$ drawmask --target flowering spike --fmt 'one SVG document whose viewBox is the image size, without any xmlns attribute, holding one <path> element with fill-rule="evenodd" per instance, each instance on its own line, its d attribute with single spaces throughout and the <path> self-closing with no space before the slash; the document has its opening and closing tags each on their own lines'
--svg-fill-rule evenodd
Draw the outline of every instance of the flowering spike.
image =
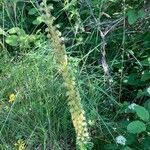
<svg viewBox="0 0 150 150">
<path fill-rule="evenodd" d="M 75 78 L 72 73 L 68 66 L 67 55 L 66 56 L 65 46 L 63 42 L 62 43 L 63 39 L 61 36 L 61 32 L 59 30 L 58 32 L 58 27 L 53 25 L 54 21 L 55 21 L 55 17 L 53 17 L 49 11 L 49 8 L 47 8 L 45 2 L 42 6 L 42 8 L 44 4 L 45 8 L 46 15 L 44 16 L 45 23 L 48 27 L 47 26 L 46 32 L 49 32 L 47 36 L 48 38 L 52 38 L 51 39 L 52 46 L 55 52 L 55 59 L 57 63 L 58 67 L 58 69 L 60 72 L 62 76 L 64 81 L 63 85 L 64 85 L 67 91 L 66 93 L 67 99 L 68 97 L 67 101 L 70 111 L 73 124 L 75 129 L 76 135 L 76 140 L 77 144 L 81 150 L 84 148 L 84 150 L 88 149 L 88 145 L 90 141 L 90 139 L 88 131 L 87 124 L 84 111 L 81 102 L 80 94 L 77 87 L 76 88 Z"/>
</svg>

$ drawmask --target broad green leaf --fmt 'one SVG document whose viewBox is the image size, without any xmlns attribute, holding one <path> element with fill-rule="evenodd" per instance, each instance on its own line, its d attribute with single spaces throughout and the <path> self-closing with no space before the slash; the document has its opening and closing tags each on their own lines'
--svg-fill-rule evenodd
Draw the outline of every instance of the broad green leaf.
<svg viewBox="0 0 150 150">
<path fill-rule="evenodd" d="M 122 149 L 123 150 L 133 150 L 129 147 L 127 146 Z"/>
<path fill-rule="evenodd" d="M 150 125 L 148 125 L 147 128 L 147 132 L 150 132 Z"/>
<path fill-rule="evenodd" d="M 139 98 L 147 95 L 147 92 L 143 91 L 141 89 L 139 90 L 138 91 L 136 98 Z"/>
<path fill-rule="evenodd" d="M 142 65 L 145 66 L 150 66 L 150 57 L 147 58 L 142 61 L 141 62 Z"/>
<path fill-rule="evenodd" d="M 144 18 L 146 14 L 143 9 L 142 9 L 138 11 L 138 18 Z"/>
<path fill-rule="evenodd" d="M 142 146 L 146 149 L 144 150 L 149 150 L 150 148 L 150 136 L 148 137 L 147 137 L 143 140 L 141 144 L 142 144 Z"/>
<path fill-rule="evenodd" d="M 138 16 L 136 15 L 136 11 L 133 9 L 129 10 L 127 13 L 128 19 L 128 23 L 131 25 L 135 23 L 138 19 Z"/>
<path fill-rule="evenodd" d="M 125 84 L 132 85 L 136 85 L 140 83 L 140 80 L 137 74 L 138 73 L 133 73 L 131 74 L 124 79 L 123 81 Z"/>
<path fill-rule="evenodd" d="M 127 131 L 130 133 L 136 134 L 146 131 L 146 127 L 145 123 L 142 122 L 137 120 L 138 121 L 134 121 L 130 123 L 129 124 L 127 127 Z"/>
<path fill-rule="evenodd" d="M 36 17 L 38 18 L 32 22 L 34 25 L 38 25 L 42 23 L 43 21 L 41 16 L 38 16 L 40 17 Z"/>
<path fill-rule="evenodd" d="M 149 119 L 149 113 L 144 107 L 137 105 L 134 107 L 134 109 L 136 113 L 139 117 L 141 119 L 144 121 L 148 121 Z"/>
<path fill-rule="evenodd" d="M 11 34 L 14 34 L 18 32 L 19 29 L 20 31 L 20 28 L 18 27 L 14 27 L 12 28 L 7 31 Z"/>
<path fill-rule="evenodd" d="M 33 9 L 30 9 L 28 13 L 29 15 L 33 15 L 37 13 L 37 9 L 35 8 L 31 8 Z"/>
<path fill-rule="evenodd" d="M 142 72 L 141 81 L 146 81 L 150 79 L 150 71 L 148 70 L 146 70 Z"/>
<path fill-rule="evenodd" d="M 134 134 L 128 133 L 126 139 L 127 137 L 127 141 L 126 144 L 128 145 L 132 145 L 136 143 L 137 136 Z"/>
<path fill-rule="evenodd" d="M 8 37 L 7 35 L 5 42 L 6 40 L 6 43 L 12 46 L 17 46 L 18 45 L 18 41 L 16 40 L 18 40 L 18 36 L 14 35 L 9 35 Z"/>
<path fill-rule="evenodd" d="M 14 34 L 25 35 L 25 31 L 24 30 L 19 28 L 20 27 L 14 27 L 10 29 L 7 31 L 11 34 Z"/>
<path fill-rule="evenodd" d="M 144 107 L 148 109 L 147 110 L 149 111 L 150 114 L 150 99 L 149 99 L 144 103 Z"/>
<path fill-rule="evenodd" d="M 127 13 L 128 18 L 128 22 L 130 25 L 134 24 L 137 20 L 145 17 L 146 13 L 145 14 L 144 10 L 140 9 L 142 10 L 137 11 L 134 9 L 130 9 Z"/>
</svg>

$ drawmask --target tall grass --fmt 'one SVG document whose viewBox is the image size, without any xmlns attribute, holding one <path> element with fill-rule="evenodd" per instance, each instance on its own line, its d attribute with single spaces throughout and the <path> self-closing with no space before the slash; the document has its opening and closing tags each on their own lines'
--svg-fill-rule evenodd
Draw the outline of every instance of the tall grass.
<svg viewBox="0 0 150 150">
<path fill-rule="evenodd" d="M 0 84 L 1 90 L 0 94 L 1 104 L 0 118 L 1 136 L 1 147 L 2 145 L 11 149 L 16 141 L 20 138 L 25 140 L 25 141 L 28 146 L 27 148 L 30 149 L 35 148 L 39 146 L 45 149 L 48 147 L 52 147 L 56 148 L 60 146 L 67 146 L 63 143 L 71 142 L 69 133 L 73 134 L 73 131 L 68 132 L 71 128 L 71 123 L 69 120 L 70 116 L 66 108 L 65 95 L 63 88 L 59 81 L 59 76 L 54 68 L 53 62 L 50 56 L 44 56 L 44 48 L 42 51 L 34 53 L 33 52 L 26 54 L 23 59 L 19 62 L 12 62 L 9 61 L 5 64 L 3 61 L 3 66 L 7 69 L 7 73 L 3 72 L 4 74 L 1 75 L 1 80 Z M 11 94 L 13 93 L 17 96 L 13 103 L 8 102 L 10 93 Z M 60 143 L 58 142 L 60 139 Z"/>
<path fill-rule="evenodd" d="M 24 140 L 26 149 L 29 150 L 35 149 L 52 150 L 50 149 L 59 150 L 71 150 L 75 149 L 75 133 L 68 108 L 66 98 L 67 100 L 66 94 L 60 74 L 60 72 L 56 70 L 57 66 L 54 61 L 54 54 L 52 49 L 49 45 L 49 41 L 46 40 L 41 43 L 41 47 L 37 48 L 32 47 L 32 49 L 27 51 L 20 51 L 18 56 L 14 55 L 13 51 L 15 50 L 5 47 L 4 43 L 2 52 L 0 54 L 0 110 L 0 149 L 9 150 L 16 148 L 14 144 L 20 139 Z M 118 104 L 110 91 L 111 87 L 106 84 L 105 77 L 102 67 L 99 61 L 99 56 L 101 44 L 102 44 L 98 34 L 98 29 L 93 28 L 91 34 L 87 34 L 86 40 L 71 46 L 67 47 L 67 50 L 69 54 L 69 62 L 71 70 L 73 70 L 76 78 L 76 82 L 82 101 L 83 107 L 85 110 L 88 124 L 94 145 L 95 149 L 103 149 L 104 145 L 112 142 L 115 143 L 115 136 L 118 132 L 114 132 L 114 127 L 118 126 L 114 121 L 117 114 L 114 115 L 114 108 L 119 108 Z M 21 22 L 19 17 L 13 22 L 12 18 L 9 15 L 8 8 L 4 8 L 8 16 L 7 17 L 3 24 L 4 28 L 8 28 L 14 26 L 19 26 L 28 30 L 24 25 L 25 21 Z M 9 103 L 9 97 L 12 93 L 16 95 L 14 102 Z M 111 86 L 115 88 L 116 84 L 114 81 Z M 7 21 L 6 23 L 7 18 L 11 23 L 10 27 Z M 104 4 L 103 0 L 101 4 L 101 9 Z M 71 61 L 76 59 L 80 61 L 78 62 Z M 94 17 L 91 12 L 91 16 L 92 20 Z M 73 55 L 79 54 L 78 58 Z M 88 0 L 85 4 L 89 6 Z M 22 15 L 20 9 L 18 14 Z M 75 42 L 77 34 L 75 35 L 74 40 Z M 80 52 L 75 49 L 79 48 Z M 22 20 L 23 16 L 21 16 Z"/>
<path fill-rule="evenodd" d="M 47 45 L 46 48 L 39 49 L 35 52 L 24 53 L 24 56 L 21 61 L 17 62 L 11 59 L 6 57 L 6 54 L 0 59 L 2 64 L 1 69 L 2 70 L 0 84 L 1 89 L 0 92 L 0 143 L 1 149 L 12 149 L 14 145 L 18 139 L 22 139 L 26 142 L 27 149 L 38 149 L 38 147 L 44 149 L 74 149 L 75 145 L 75 133 L 72 125 L 70 113 L 69 113 L 66 101 L 65 91 L 61 81 L 60 74 L 56 71 L 55 66 L 56 64 L 53 63 L 53 54 L 51 50 L 48 55 L 45 55 L 45 50 L 47 50 Z M 111 113 L 109 116 L 107 112 L 111 112 L 107 99 L 110 99 L 111 97 L 103 87 L 103 81 L 102 74 L 98 71 L 93 74 L 87 73 L 85 68 L 83 68 L 82 73 L 78 77 L 79 68 L 77 68 L 76 73 L 77 81 L 83 104 L 84 107 L 87 113 L 87 118 L 90 128 L 92 136 L 94 134 L 99 139 L 106 135 L 106 137 L 115 138 L 111 132 L 113 123 L 108 120 L 108 118 L 112 118 Z M 9 100 L 9 95 L 13 93 L 16 94 L 16 98 L 13 103 L 8 102 Z M 94 71 L 96 68 L 91 66 L 90 68 Z M 95 141 L 96 139 L 92 139 Z"/>
</svg>

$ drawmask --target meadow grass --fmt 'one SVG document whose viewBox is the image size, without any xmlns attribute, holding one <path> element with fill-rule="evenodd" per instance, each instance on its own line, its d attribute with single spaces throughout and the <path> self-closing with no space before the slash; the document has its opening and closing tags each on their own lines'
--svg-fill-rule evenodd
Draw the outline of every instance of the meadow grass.
<svg viewBox="0 0 150 150">
<path fill-rule="evenodd" d="M 43 149 L 68 149 L 75 146 L 75 135 L 66 101 L 65 91 L 62 85 L 62 80 L 60 76 L 59 72 L 56 71 L 55 64 L 53 60 L 53 54 L 51 49 L 49 49 L 49 53 L 45 55 L 45 51 L 47 51 L 47 45 L 46 48 L 39 49 L 37 50 L 22 54 L 22 58 L 18 61 L 13 60 L 12 57 L 7 56 L 7 54 L 2 54 L 1 60 L 1 76 L 0 85 L 1 89 L 0 94 L 1 103 L 0 120 L 0 131 L 1 149 L 13 149 L 15 144 L 17 140 L 22 139 L 26 143 L 27 149 L 37 149 L 41 147 Z M 107 118 L 100 115 L 100 113 L 105 116 L 110 109 L 102 105 L 104 104 L 109 105 L 106 100 L 112 97 L 103 89 L 103 78 L 99 71 L 95 72 L 94 69 L 99 70 L 91 66 L 90 65 L 91 73 L 87 73 L 86 67 L 82 67 L 82 71 L 72 63 L 71 67 L 73 66 L 75 70 L 79 90 L 81 95 L 83 105 L 87 113 L 87 118 L 91 132 L 91 134 L 96 134 L 94 133 L 98 128 L 99 133 L 96 133 L 98 138 L 103 138 L 100 136 L 108 135 L 112 138 L 114 137 L 111 133 L 111 124 Z M 16 96 L 14 102 L 9 102 L 9 96 L 14 93 Z M 92 69 L 95 73 L 93 75 Z M 107 129 L 104 131 L 102 130 Z"/>
<path fill-rule="evenodd" d="M 56 65 L 54 60 L 53 51 L 48 41 L 44 40 L 39 48 L 32 47 L 32 50 L 28 50 L 28 51 L 20 49 L 18 55 L 13 55 L 13 49 L 3 47 L 0 58 L 0 137 L 0 149 L 5 150 L 10 150 L 19 148 L 15 144 L 18 140 L 22 140 L 25 144 L 26 149 L 30 150 L 34 149 L 39 150 L 74 150 L 76 146 L 75 140 L 76 136 L 67 104 L 66 92 L 64 88 L 62 78 L 60 74 L 56 69 Z M 118 97 L 114 97 L 119 93 L 112 93 L 111 89 L 114 90 L 120 86 L 114 81 L 111 86 L 107 83 L 102 66 L 101 65 L 99 59 L 100 48 L 102 43 L 99 40 L 98 29 L 96 28 L 87 36 L 85 41 L 81 41 L 81 45 L 83 44 L 78 51 L 74 51 L 79 45 L 74 45 L 67 47 L 70 68 L 72 69 L 76 78 L 76 82 L 81 96 L 83 107 L 85 110 L 89 129 L 94 145 L 94 150 L 104 149 L 104 144 L 116 143 L 115 138 L 119 133 L 114 132 L 114 128 L 118 127 L 115 121 L 118 114 L 116 114 L 114 108 L 118 108 L 119 112 L 120 105 L 117 101 Z M 13 26 L 16 26 L 15 22 L 20 21 L 17 25 L 22 27 L 20 28 L 25 28 L 24 19 L 22 23 L 19 16 L 15 21 L 8 15 L 9 20 Z M 14 99 L 11 103 L 9 96 L 12 94 L 16 95 Z M 115 55 L 114 59 L 120 55 L 114 52 L 112 57 Z M 114 64 L 114 60 L 108 62 L 110 66 Z M 4 8 L 7 14 L 9 13 L 8 8 Z M 10 25 L 5 22 L 4 21 L 5 27 Z M 73 55 L 77 53 L 79 57 Z M 86 44 L 91 46 L 84 47 Z M 20 9 L 18 11 L 20 15 L 21 15 Z"/>
<path fill-rule="evenodd" d="M 50 56 L 46 56 L 38 52 L 34 53 L 31 52 L 24 57 L 20 62 L 16 62 L 9 60 L 5 63 L 1 57 L 2 66 L 4 67 L 5 73 L 1 75 L 1 90 L 0 94 L 1 104 L 0 118 L 1 136 L 1 143 L 7 147 L 12 146 L 18 138 L 24 139 L 29 146 L 29 150 L 32 147 L 37 147 L 41 145 L 44 149 L 48 146 L 49 147 L 56 145 L 54 143 L 59 143 L 55 141 L 57 138 L 63 141 L 67 140 L 67 136 L 71 136 L 69 134 L 67 135 L 68 130 L 70 130 L 71 123 L 68 118 L 70 117 L 66 105 L 64 93 L 60 80 L 58 75 L 53 72 L 54 65 L 52 66 L 53 62 Z M 16 95 L 14 102 L 9 102 L 9 95 L 13 93 Z M 63 133 L 64 133 L 66 138 L 65 139 Z M 59 144 L 56 146 L 59 147 Z"/>
</svg>

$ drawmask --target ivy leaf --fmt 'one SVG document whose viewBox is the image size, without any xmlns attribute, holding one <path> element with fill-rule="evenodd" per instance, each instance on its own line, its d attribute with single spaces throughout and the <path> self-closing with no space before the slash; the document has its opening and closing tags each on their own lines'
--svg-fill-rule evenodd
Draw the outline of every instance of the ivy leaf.
<svg viewBox="0 0 150 150">
<path fill-rule="evenodd" d="M 145 123 L 142 122 L 137 120 L 138 121 L 134 121 L 130 123 L 129 124 L 127 127 L 127 131 L 130 133 L 136 134 L 146 131 L 146 127 Z"/>
<path fill-rule="evenodd" d="M 12 46 L 17 46 L 18 44 L 18 36 L 14 35 L 9 35 L 8 37 L 7 35 L 5 42 L 6 40 L 6 43 Z"/>
<path fill-rule="evenodd" d="M 149 119 L 149 113 L 144 107 L 137 105 L 134 107 L 134 109 L 136 112 L 136 113 L 139 117 L 141 119 L 144 121 L 148 121 Z"/>
</svg>

